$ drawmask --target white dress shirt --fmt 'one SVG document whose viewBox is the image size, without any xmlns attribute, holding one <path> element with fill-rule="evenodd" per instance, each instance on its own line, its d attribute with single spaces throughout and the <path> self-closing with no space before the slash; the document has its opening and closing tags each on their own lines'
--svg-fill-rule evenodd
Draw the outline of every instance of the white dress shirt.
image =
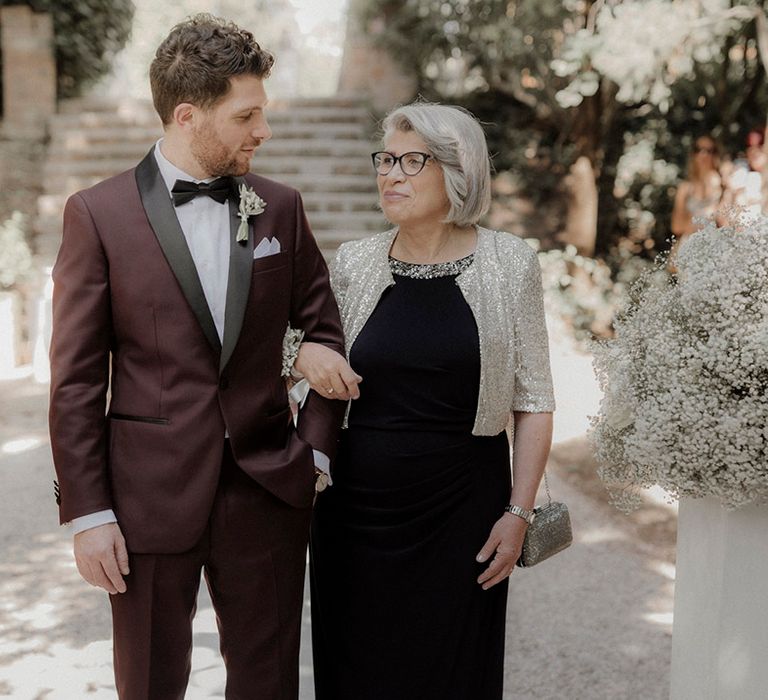
<svg viewBox="0 0 768 700">
<path fill-rule="evenodd" d="M 220 341 L 223 342 L 227 287 L 228 283 L 231 232 L 228 201 L 220 203 L 208 196 L 198 196 L 187 202 L 175 207 L 175 212 L 197 271 Z M 161 175 L 168 189 L 169 199 L 176 180 L 185 180 L 195 182 L 210 182 L 216 178 L 202 180 L 192 177 L 177 167 L 164 156 L 161 149 L 162 138 L 155 145 L 154 154 Z M 74 534 L 108 523 L 118 522 L 113 510 L 105 510 L 73 519 L 72 524 Z M 323 453 L 313 449 L 315 465 L 326 473 L 329 469 L 329 458 Z"/>
</svg>

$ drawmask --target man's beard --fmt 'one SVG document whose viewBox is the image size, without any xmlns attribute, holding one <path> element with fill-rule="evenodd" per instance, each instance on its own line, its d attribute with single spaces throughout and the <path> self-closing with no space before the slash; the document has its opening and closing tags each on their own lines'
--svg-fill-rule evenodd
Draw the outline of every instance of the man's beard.
<svg viewBox="0 0 768 700">
<path fill-rule="evenodd" d="M 210 124 L 206 122 L 194 131 L 190 147 L 192 155 L 207 174 L 211 177 L 234 176 L 242 176 L 248 173 L 250 169 L 250 163 L 238 163 L 235 157 L 229 153 L 226 147 L 220 140 Z"/>
</svg>

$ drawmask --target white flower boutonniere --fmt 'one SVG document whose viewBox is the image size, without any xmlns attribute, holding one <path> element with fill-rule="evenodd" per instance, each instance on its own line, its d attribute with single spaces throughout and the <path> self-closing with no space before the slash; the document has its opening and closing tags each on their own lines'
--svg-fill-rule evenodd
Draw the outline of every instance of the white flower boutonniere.
<svg viewBox="0 0 768 700">
<path fill-rule="evenodd" d="M 253 189 L 242 183 L 239 188 L 239 208 L 238 215 L 241 220 L 237 233 L 236 241 L 240 243 L 245 243 L 248 239 L 248 220 L 250 216 L 255 216 L 261 214 L 265 209 L 267 203 L 255 193 Z"/>
</svg>

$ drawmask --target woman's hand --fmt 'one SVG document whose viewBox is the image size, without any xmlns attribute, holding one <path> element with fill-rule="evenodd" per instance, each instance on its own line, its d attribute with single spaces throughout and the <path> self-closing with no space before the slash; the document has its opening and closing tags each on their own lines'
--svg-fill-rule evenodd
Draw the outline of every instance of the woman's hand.
<svg viewBox="0 0 768 700">
<path fill-rule="evenodd" d="M 485 591 L 510 576 L 521 553 L 528 524 L 523 518 L 506 512 L 494 525 L 489 537 L 477 557 L 477 561 L 482 563 L 493 557 L 485 571 L 478 577 L 478 582 Z"/>
<path fill-rule="evenodd" d="M 359 391 L 358 384 L 363 380 L 351 368 L 343 356 L 331 349 L 321 344 L 310 342 L 305 342 L 301 345 L 293 368 L 306 379 L 313 390 L 326 398 L 333 398 L 343 400 L 355 399 L 359 397 Z"/>
</svg>

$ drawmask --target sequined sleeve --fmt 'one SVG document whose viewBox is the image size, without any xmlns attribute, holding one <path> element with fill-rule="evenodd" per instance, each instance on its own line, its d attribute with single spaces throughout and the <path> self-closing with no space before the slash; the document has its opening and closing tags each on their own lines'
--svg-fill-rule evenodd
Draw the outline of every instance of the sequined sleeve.
<svg viewBox="0 0 768 700">
<path fill-rule="evenodd" d="M 347 283 L 345 271 L 345 257 L 344 244 L 338 250 L 329 268 L 331 285 L 335 297 L 343 320 L 345 315 L 344 310 L 345 295 L 347 287 Z"/>
<path fill-rule="evenodd" d="M 545 320 L 540 266 L 535 252 L 531 250 L 519 290 L 519 299 L 516 305 L 518 311 L 514 320 L 515 326 L 515 347 L 517 359 L 516 363 L 514 396 L 512 410 L 523 412 L 553 412 L 555 407 L 549 356 L 548 336 Z"/>
</svg>

